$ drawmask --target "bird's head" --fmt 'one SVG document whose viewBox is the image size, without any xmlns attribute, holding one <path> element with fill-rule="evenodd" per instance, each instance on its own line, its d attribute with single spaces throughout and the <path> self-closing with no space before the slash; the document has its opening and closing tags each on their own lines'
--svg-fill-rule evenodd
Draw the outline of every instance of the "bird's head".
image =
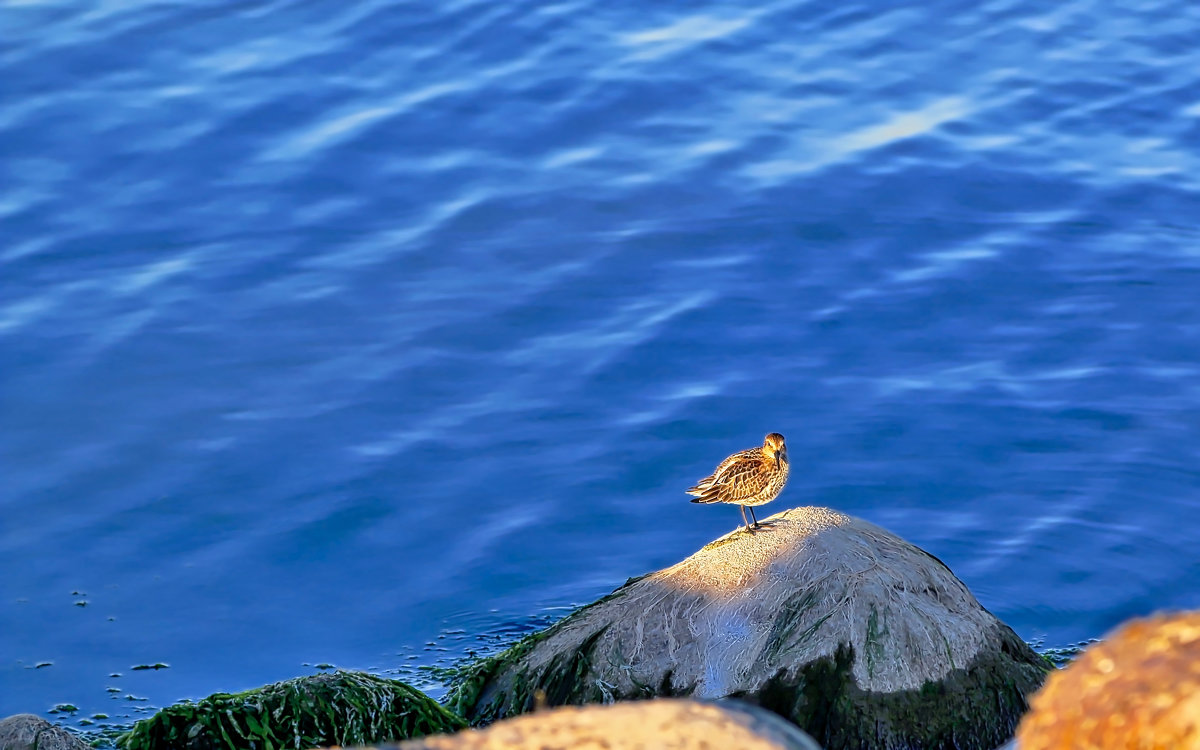
<svg viewBox="0 0 1200 750">
<path fill-rule="evenodd" d="M 787 452 L 784 436 L 778 433 L 774 433 L 767 434 L 764 440 L 763 449 L 764 456 L 775 459 L 777 469 L 788 461 Z"/>
</svg>

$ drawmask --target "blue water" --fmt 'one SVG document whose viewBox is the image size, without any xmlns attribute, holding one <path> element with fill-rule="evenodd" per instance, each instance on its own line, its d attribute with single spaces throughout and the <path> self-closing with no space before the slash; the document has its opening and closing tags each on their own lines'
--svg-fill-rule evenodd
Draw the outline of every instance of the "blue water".
<svg viewBox="0 0 1200 750">
<path fill-rule="evenodd" d="M 1002 0 L 916 5 L 781 0 L 763 5 L 452 1 L 433 3 L 7 3 L 0 14 L 0 716 L 67 703 L 123 721 L 170 702 L 306 674 L 323 662 L 421 680 L 425 668 L 518 636 L 642 573 L 674 562 L 740 522 L 735 507 L 690 505 L 682 491 L 728 453 L 784 432 L 794 464 L 788 489 L 771 508 L 825 504 L 883 525 L 944 559 L 988 608 L 1030 640 L 1055 647 L 1102 635 L 1122 619 L 1164 608 L 1200 607 L 1200 3 Z"/>
</svg>

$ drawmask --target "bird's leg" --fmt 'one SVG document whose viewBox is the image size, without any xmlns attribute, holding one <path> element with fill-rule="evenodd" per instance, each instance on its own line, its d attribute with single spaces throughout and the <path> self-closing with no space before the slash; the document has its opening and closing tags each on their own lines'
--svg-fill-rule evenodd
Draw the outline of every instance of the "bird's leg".
<svg viewBox="0 0 1200 750">
<path fill-rule="evenodd" d="M 749 507 L 751 517 L 753 520 L 753 528 L 759 528 L 760 524 L 757 520 L 753 506 Z"/>
<path fill-rule="evenodd" d="M 753 529 L 751 527 L 746 515 L 746 506 L 742 505 L 739 505 L 746 530 L 750 533 L 753 533 Z"/>
</svg>

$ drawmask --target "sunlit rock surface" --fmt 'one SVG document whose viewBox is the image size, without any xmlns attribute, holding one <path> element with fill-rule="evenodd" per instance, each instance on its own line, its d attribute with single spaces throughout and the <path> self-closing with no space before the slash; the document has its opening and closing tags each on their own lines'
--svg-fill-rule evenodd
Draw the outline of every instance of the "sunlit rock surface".
<svg viewBox="0 0 1200 750">
<path fill-rule="evenodd" d="M 813 740 L 793 725 L 766 710 L 734 702 L 716 704 L 682 700 L 655 700 L 548 710 L 499 722 L 484 730 L 471 730 L 402 743 L 398 748 L 404 750 L 575 750 L 591 748 L 615 750 L 638 750 L 656 748 L 679 750 L 706 750 L 716 748 L 737 748 L 741 750 L 821 750 Z"/>
<path fill-rule="evenodd" d="M 0 750 L 88 750 L 91 746 L 69 731 L 35 715 L 29 714 L 19 714 L 0 720 Z"/>
<path fill-rule="evenodd" d="M 1048 665 L 1008 628 L 980 606 L 968 590 L 939 560 L 875 525 L 823 508 L 805 507 L 772 516 L 755 535 L 739 530 L 710 544 L 678 564 L 626 584 L 612 594 L 468 671 L 450 698 L 450 706 L 476 724 L 527 712 L 542 695 L 549 705 L 578 704 L 660 696 L 737 697 L 756 703 L 792 720 L 826 747 L 994 748 L 1009 738 L 1032 693 L 1043 681 Z"/>
<path fill-rule="evenodd" d="M 1176 750 L 1200 750 L 1200 611 L 1137 620 L 1124 625 L 1100 643 L 1093 645 L 1066 668 L 1053 674 L 1032 700 L 1032 711 L 1024 718 L 1017 732 L 1019 750 L 1073 750 L 1080 747 L 1110 750 L 1157 748 Z"/>
</svg>

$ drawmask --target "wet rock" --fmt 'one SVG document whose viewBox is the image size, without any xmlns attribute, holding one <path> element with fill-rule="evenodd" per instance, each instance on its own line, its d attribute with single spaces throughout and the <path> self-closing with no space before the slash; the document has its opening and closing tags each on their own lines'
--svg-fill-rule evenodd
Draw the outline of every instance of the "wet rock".
<svg viewBox="0 0 1200 750">
<path fill-rule="evenodd" d="M 358 672 L 341 671 L 285 681 L 237 694 L 215 694 L 196 703 L 184 702 L 162 710 L 150 718 L 139 722 L 119 741 L 123 750 L 233 750 L 243 748 L 347 746 L 403 740 L 434 733 L 455 731 L 464 727 L 465 722 L 416 689 L 404 683 Z"/>
<path fill-rule="evenodd" d="M 1174 750 L 1200 750 L 1200 611 L 1159 616 L 1132 621 L 1084 652 L 1066 668 L 1051 675 L 1044 687 L 1033 697 L 1032 708 L 1018 727 L 1017 736 L 1020 750 L 1067 750 L 1075 748 L 1170 748 Z"/>
<path fill-rule="evenodd" d="M 768 711 L 737 702 L 709 703 L 672 699 L 662 699 L 580 708 L 561 708 L 539 712 L 499 722 L 484 730 L 472 730 L 402 743 L 396 750 L 576 750 L 580 748 L 607 748 L 611 750 L 642 750 L 646 748 L 672 748 L 676 750 L 705 750 L 713 748 L 738 748 L 742 750 L 821 750 L 813 740 L 794 726 Z"/>
<path fill-rule="evenodd" d="M 69 731 L 33 714 L 19 714 L 0 720 L 0 750 L 90 750 L 90 746 L 76 735 Z"/>
<path fill-rule="evenodd" d="M 1041 683 L 1050 665 L 979 604 L 966 587 L 936 558 L 877 526 L 827 509 L 810 507 L 790 510 L 768 519 L 757 533 L 734 532 L 712 543 L 680 563 L 626 584 L 614 593 L 466 671 L 450 697 L 449 706 L 478 725 L 531 710 L 541 695 L 549 705 L 599 703 L 660 696 L 735 697 L 755 703 L 788 718 L 828 748 L 951 748 L 991 750 L 1009 738 L 1032 693 Z"/>
</svg>

